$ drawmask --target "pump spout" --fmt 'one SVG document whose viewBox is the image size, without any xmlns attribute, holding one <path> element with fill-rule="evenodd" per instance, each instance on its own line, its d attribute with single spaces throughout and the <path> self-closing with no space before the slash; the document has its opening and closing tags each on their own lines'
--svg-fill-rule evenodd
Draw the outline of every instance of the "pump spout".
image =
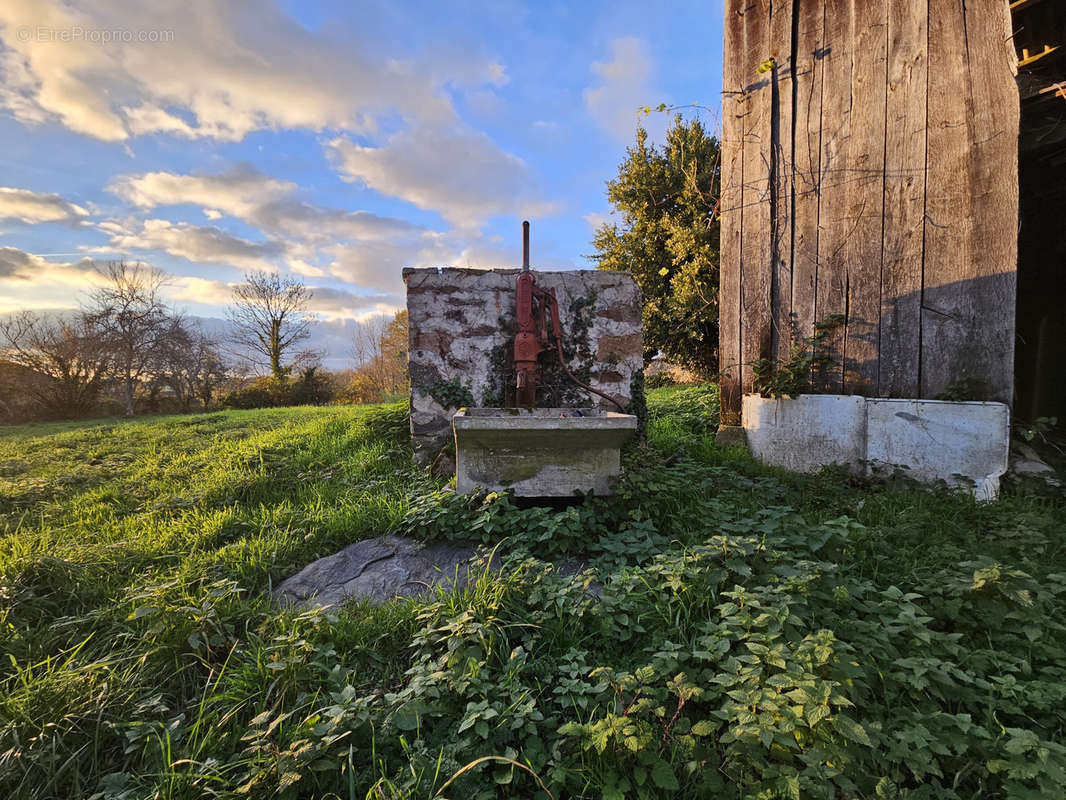
<svg viewBox="0 0 1066 800">
<path fill-rule="evenodd" d="M 523 253 L 522 272 L 530 272 L 530 225 L 529 221 L 523 221 L 522 226 L 523 231 L 522 235 L 523 247 Z"/>
</svg>

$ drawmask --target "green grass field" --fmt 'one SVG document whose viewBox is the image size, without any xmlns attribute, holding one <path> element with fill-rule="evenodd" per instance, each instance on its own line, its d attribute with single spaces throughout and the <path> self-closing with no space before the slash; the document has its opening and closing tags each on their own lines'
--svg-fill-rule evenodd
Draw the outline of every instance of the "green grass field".
<svg viewBox="0 0 1066 800">
<path fill-rule="evenodd" d="M 831 471 L 815 476 L 787 476 L 713 444 L 717 410 L 714 388 L 651 391 L 648 444 L 631 452 L 618 495 L 559 510 L 514 507 L 506 497 L 457 498 L 409 461 L 406 405 L 285 409 L 0 428 L 0 798 L 369 797 L 840 797 L 1053 797 L 1066 785 L 1066 501 L 1015 486 L 995 506 L 894 481 L 866 485 Z M 499 544 L 507 567 L 460 593 L 372 608 L 362 605 L 304 613 L 280 608 L 266 597 L 270 587 L 307 563 L 357 540 L 389 532 Z M 549 562 L 563 557 L 585 561 L 590 570 L 575 578 L 560 578 Z M 602 600 L 584 591 L 593 578 L 604 585 Z"/>
</svg>

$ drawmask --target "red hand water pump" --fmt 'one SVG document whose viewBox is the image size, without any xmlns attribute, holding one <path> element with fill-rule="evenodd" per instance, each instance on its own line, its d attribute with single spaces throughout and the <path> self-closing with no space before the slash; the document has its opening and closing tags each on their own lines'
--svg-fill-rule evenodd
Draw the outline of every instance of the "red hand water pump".
<svg viewBox="0 0 1066 800">
<path fill-rule="evenodd" d="M 516 312 L 517 330 L 514 342 L 514 359 L 516 374 L 516 406 L 530 408 L 536 406 L 536 394 L 539 381 L 539 370 L 538 359 L 541 352 L 549 346 L 547 316 L 551 317 L 551 330 L 560 365 L 569 379 L 582 388 L 609 401 L 623 411 L 621 404 L 609 396 L 578 380 L 569 369 L 562 348 L 562 335 L 559 311 L 554 289 L 545 290 L 536 286 L 535 278 L 530 268 L 529 252 L 529 221 L 523 221 L 523 262 L 522 271 L 516 279 Z"/>
</svg>

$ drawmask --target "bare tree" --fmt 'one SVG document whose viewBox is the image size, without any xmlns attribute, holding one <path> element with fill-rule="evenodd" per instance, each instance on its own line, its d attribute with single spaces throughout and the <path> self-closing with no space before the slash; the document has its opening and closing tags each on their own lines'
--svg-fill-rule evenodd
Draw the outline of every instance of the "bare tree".
<svg viewBox="0 0 1066 800">
<path fill-rule="evenodd" d="M 69 318 L 47 317 L 29 312 L 24 312 L 0 321 L 0 345 L 4 349 L 3 357 L 26 372 L 19 381 L 19 389 L 34 398 L 48 414 L 61 416 L 81 416 L 92 410 L 108 377 L 111 365 L 106 337 L 97 322 L 91 315 L 81 312 Z"/>
<path fill-rule="evenodd" d="M 137 386 L 157 368 L 163 355 L 168 337 L 173 336 L 180 323 L 163 301 L 160 291 L 166 282 L 166 274 L 159 270 L 139 264 L 130 265 L 125 262 L 110 262 L 103 271 L 108 283 L 91 293 L 88 312 L 102 330 L 112 351 L 114 372 L 120 384 L 127 418 L 134 415 L 134 400 Z"/>
<path fill-rule="evenodd" d="M 156 378 L 157 384 L 169 387 L 174 394 L 183 411 L 190 412 L 193 400 L 199 400 L 206 411 L 215 394 L 227 376 L 227 369 L 216 342 L 205 334 L 199 327 L 192 328 L 179 321 L 165 343 Z"/>
<path fill-rule="evenodd" d="M 374 362 L 381 355 L 381 344 L 390 320 L 384 313 L 370 317 L 364 318 L 356 323 L 352 338 L 351 353 L 356 369 L 367 373 L 376 372 L 378 365 Z"/>
<path fill-rule="evenodd" d="M 285 353 L 295 344 L 309 337 L 311 324 L 315 319 L 305 312 L 313 293 L 299 280 L 257 270 L 246 274 L 244 282 L 233 289 L 233 303 L 227 314 L 235 329 L 234 340 L 256 357 L 264 359 L 276 379 L 283 379 L 286 373 L 283 363 Z"/>
<path fill-rule="evenodd" d="M 396 313 L 391 319 L 383 315 L 372 317 L 361 322 L 356 327 L 352 342 L 352 354 L 357 365 L 345 393 L 355 402 L 377 402 L 402 390 L 407 385 L 408 335 L 408 313 L 404 310 Z"/>
</svg>

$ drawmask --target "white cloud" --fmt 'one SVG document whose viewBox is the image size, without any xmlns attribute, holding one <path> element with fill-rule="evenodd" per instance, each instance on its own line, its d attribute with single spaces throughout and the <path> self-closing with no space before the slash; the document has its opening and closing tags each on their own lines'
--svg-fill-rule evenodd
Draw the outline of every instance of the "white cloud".
<svg viewBox="0 0 1066 800">
<path fill-rule="evenodd" d="M 467 93 L 465 97 L 467 108 L 476 115 L 483 117 L 496 117 L 504 108 L 503 102 L 498 93 L 490 89 L 481 89 Z"/>
<path fill-rule="evenodd" d="M 222 173 L 202 175 L 186 175 L 163 171 L 116 177 L 107 189 L 124 200 L 142 209 L 148 209 L 168 205 L 191 204 L 206 208 L 208 218 L 215 219 L 214 215 L 225 214 L 246 220 L 265 204 L 291 195 L 297 188 L 294 183 L 275 179 L 244 164 Z"/>
<path fill-rule="evenodd" d="M 17 280 L 26 281 L 30 280 L 35 269 L 39 269 L 42 264 L 46 264 L 43 259 L 39 258 L 13 247 L 0 247 L 0 280 Z"/>
<path fill-rule="evenodd" d="M 352 319 L 357 320 L 373 314 L 393 312 L 402 305 L 402 298 L 394 294 L 382 293 L 371 293 L 363 294 L 341 289 L 310 284 L 311 299 L 307 307 L 307 312 L 329 320 Z M 207 307 L 222 308 L 232 301 L 234 284 L 213 279 L 187 276 L 176 276 L 169 279 L 166 287 L 168 295 L 175 300 L 188 302 Z"/>
<path fill-rule="evenodd" d="M 478 238 L 469 239 L 461 234 L 439 234 L 419 241 L 397 242 L 383 241 L 356 247 L 340 246 L 324 250 L 333 258 L 327 268 L 330 274 L 343 281 L 392 293 L 402 292 L 402 270 L 406 267 L 450 266 L 483 269 L 514 267 L 519 266 L 514 249 L 501 248 Z"/>
<path fill-rule="evenodd" d="M 332 128 L 364 133 L 373 132 L 381 115 L 397 115 L 406 120 L 448 121 L 455 115 L 444 85 L 503 85 L 507 71 L 494 59 L 480 53 L 466 54 L 466 59 L 442 58 L 426 63 L 388 61 L 370 56 L 374 41 L 358 41 L 359 30 L 334 36 L 310 31 L 284 15 L 273 3 L 236 0 L 186 0 L 180 3 L 147 3 L 140 1 L 81 0 L 75 7 L 61 0 L 5 0 L 0 6 L 0 33 L 5 45 L 0 61 L 0 105 L 26 124 L 56 121 L 77 132 L 110 142 L 155 132 L 185 137 L 209 137 L 235 142 L 254 130 L 281 128 L 320 129 Z M 86 32 L 130 31 L 133 41 L 91 41 Z M 83 34 L 66 42 L 56 39 L 76 31 Z"/>
<path fill-rule="evenodd" d="M 24 189 L 0 187 L 0 219 L 16 220 L 28 224 L 48 222 L 76 222 L 90 214 L 85 208 L 69 202 L 55 194 L 39 193 Z"/>
<path fill-rule="evenodd" d="M 378 191 L 435 211 L 458 226 L 475 227 L 493 215 L 519 213 L 533 216 L 547 212 L 528 165 L 461 121 L 450 97 L 455 93 L 490 102 L 491 90 L 509 83 L 506 66 L 475 43 L 451 42 L 426 48 L 415 60 L 396 60 L 384 56 L 371 24 L 363 31 L 307 30 L 272 3 L 243 0 L 187 0 L 181 3 L 147 3 L 131 0 L 4 0 L 0 5 L 0 106 L 26 125 L 55 122 L 84 135 L 115 142 L 149 134 L 236 141 L 257 130 L 299 129 L 329 132 L 334 142 L 330 149 L 347 178 L 361 181 Z M 294 187 L 262 176 L 250 171 L 244 184 L 237 175 L 220 176 L 215 186 L 200 182 L 200 190 L 222 194 L 215 204 L 201 203 L 208 210 L 245 218 L 247 210 L 233 206 L 253 195 L 258 208 L 271 194 L 288 196 Z M 153 195 L 178 188 L 150 184 L 167 179 L 167 173 L 151 173 L 137 186 L 113 187 L 134 205 L 151 207 Z M 127 32 L 132 41 L 90 41 L 87 32 Z M 293 206 L 278 210 L 278 219 L 305 219 L 313 213 Z M 180 176 L 191 203 L 197 176 Z M 336 217 L 315 222 L 351 226 L 363 221 Z M 81 37 L 60 43 L 55 36 L 82 30 Z M 365 136 L 359 143 L 336 134 Z"/>
<path fill-rule="evenodd" d="M 613 216 L 613 212 L 590 212 L 583 217 L 590 229 L 594 232 L 604 225 L 616 222 Z"/>
<path fill-rule="evenodd" d="M 13 247 L 0 247 L 0 313 L 31 309 L 77 308 L 80 294 L 97 286 L 103 281 L 101 273 L 96 270 L 94 262 L 88 258 L 75 262 L 51 262 L 39 255 L 29 253 Z"/>
<path fill-rule="evenodd" d="M 591 70 L 596 76 L 595 83 L 583 92 L 586 109 L 599 125 L 620 141 L 631 141 L 640 120 L 639 109 L 645 106 L 653 106 L 662 101 L 653 85 L 654 64 L 645 42 L 637 37 L 623 37 L 611 41 L 609 61 L 592 63 Z"/>
<path fill-rule="evenodd" d="M 175 300 L 182 300 L 212 307 L 219 307 L 224 306 L 232 301 L 232 285 L 221 281 L 193 276 L 174 276 L 168 280 L 165 289 L 169 297 Z"/>
<path fill-rule="evenodd" d="M 427 242 L 415 241 L 371 241 L 352 246 L 341 244 L 325 248 L 321 251 L 327 258 L 326 271 L 334 277 L 357 286 L 390 292 L 402 291 L 402 271 L 403 267 L 448 263 L 442 259 L 445 251 L 431 240 Z"/>
<path fill-rule="evenodd" d="M 165 172 L 120 176 L 108 187 L 114 194 L 144 210 L 184 204 L 199 205 L 212 221 L 226 214 L 259 228 L 271 244 L 256 244 L 224 234 L 221 230 L 157 221 L 141 230 L 111 219 L 97 226 L 110 235 L 113 248 L 146 249 L 153 245 L 185 258 L 231 264 L 245 268 L 263 268 L 258 260 L 275 259 L 297 274 L 314 279 L 337 274 L 362 286 L 393 291 L 402 285 L 399 270 L 428 249 L 433 251 L 440 234 L 402 219 L 381 216 L 365 211 L 348 211 L 314 205 L 297 199 L 297 185 L 273 178 L 244 166 L 219 174 L 187 175 Z"/>
<path fill-rule="evenodd" d="M 513 261 L 504 251 L 486 244 L 477 233 L 466 230 L 442 233 L 403 220 L 365 212 L 327 208 L 299 201 L 295 184 L 278 180 L 245 166 L 224 173 L 196 175 L 156 172 L 118 177 L 108 189 L 142 210 L 185 204 L 199 205 L 211 220 L 226 214 L 256 227 L 265 234 L 268 243 L 255 243 L 226 234 L 217 228 L 152 220 L 140 226 L 132 221 L 106 220 L 96 226 L 110 236 L 112 249 L 157 249 L 192 260 L 225 263 L 244 268 L 264 268 L 260 261 L 269 261 L 307 278 L 335 277 L 361 287 L 392 293 L 402 290 L 401 272 L 404 267 L 447 265 L 486 267 L 506 266 Z"/>
<path fill-rule="evenodd" d="M 436 211 L 453 224 L 464 229 L 476 228 L 490 217 L 508 215 L 537 217 L 550 213 L 554 208 L 541 199 L 535 176 L 522 159 L 502 151 L 484 134 L 460 125 L 443 127 L 421 125 L 394 135 L 381 147 L 363 146 L 339 136 L 328 143 L 328 152 L 345 180 L 362 183 L 383 194 L 403 199 L 421 208 Z"/>
<path fill-rule="evenodd" d="M 311 286 L 312 295 L 309 305 L 310 311 L 327 319 L 362 319 L 368 316 L 381 313 L 394 313 L 402 304 L 402 299 L 395 295 L 378 293 L 370 294 L 360 294 L 349 291 L 327 287 Z"/>
<path fill-rule="evenodd" d="M 127 107 L 123 109 L 127 129 L 131 135 L 141 135 L 155 133 L 165 133 L 190 138 L 195 138 L 203 133 L 182 119 L 157 106 L 147 103 L 134 107 Z"/>
<path fill-rule="evenodd" d="M 265 203 L 245 219 L 264 230 L 298 237 L 311 241 L 329 239 L 385 240 L 426 234 L 429 230 L 405 220 L 382 216 L 366 211 L 348 211 L 326 208 L 294 200 Z"/>
<path fill-rule="evenodd" d="M 118 176 L 108 187 L 113 194 L 142 209 L 188 204 L 201 206 L 209 219 L 215 220 L 227 215 L 249 223 L 274 236 L 288 235 L 311 240 L 329 238 L 381 239 L 424 232 L 423 228 L 401 219 L 384 217 L 365 211 L 351 212 L 308 204 L 295 197 L 297 184 L 276 179 L 244 164 L 221 174 L 187 175 L 165 172 Z"/>
<path fill-rule="evenodd" d="M 328 273 L 320 267 L 311 264 L 301 258 L 295 257 L 290 257 L 287 261 L 287 265 L 292 272 L 303 277 L 321 278 L 326 277 Z"/>
<path fill-rule="evenodd" d="M 225 265 L 240 269 L 277 271 L 276 261 L 284 255 L 285 248 L 282 243 L 271 241 L 262 243 L 250 241 L 230 234 L 216 227 L 203 227 L 157 219 L 149 219 L 139 223 L 132 222 L 125 225 L 111 221 L 109 227 L 99 226 L 111 235 L 108 248 L 94 248 L 96 252 L 160 251 L 195 262 Z"/>
<path fill-rule="evenodd" d="M 494 62 L 487 65 L 488 79 L 493 86 L 503 86 L 509 83 L 509 77 L 506 73 L 506 68 L 498 63 Z"/>
</svg>

